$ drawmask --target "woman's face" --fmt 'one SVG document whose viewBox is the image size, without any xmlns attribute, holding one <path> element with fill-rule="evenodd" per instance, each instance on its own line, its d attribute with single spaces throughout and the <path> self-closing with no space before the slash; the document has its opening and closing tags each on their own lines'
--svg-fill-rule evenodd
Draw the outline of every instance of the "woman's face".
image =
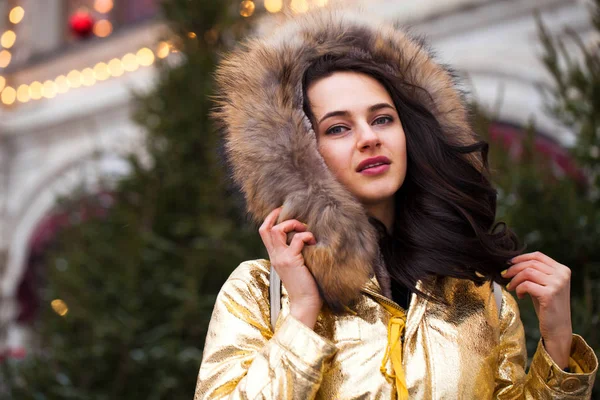
<svg viewBox="0 0 600 400">
<path fill-rule="evenodd" d="M 377 80 L 367 75 L 348 71 L 340 71 L 314 82 L 307 90 L 308 100 L 315 119 L 314 123 L 319 152 L 334 175 L 363 205 L 370 207 L 393 203 L 393 197 L 404 181 L 407 169 L 405 136 L 399 117 L 389 93 Z"/>
</svg>

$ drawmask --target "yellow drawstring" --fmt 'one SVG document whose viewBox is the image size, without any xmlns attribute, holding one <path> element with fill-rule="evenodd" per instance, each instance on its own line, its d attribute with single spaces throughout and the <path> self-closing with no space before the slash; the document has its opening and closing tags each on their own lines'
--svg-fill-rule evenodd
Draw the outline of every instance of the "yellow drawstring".
<svg viewBox="0 0 600 400">
<path fill-rule="evenodd" d="M 408 393 L 402 363 L 402 335 L 405 327 L 406 317 L 404 312 L 386 304 L 379 303 L 392 314 L 388 323 L 388 341 L 385 355 L 380 370 L 385 377 L 391 383 L 395 382 L 398 398 L 400 400 L 408 400 Z M 387 374 L 387 361 L 391 358 L 393 370 L 392 374 Z"/>
</svg>

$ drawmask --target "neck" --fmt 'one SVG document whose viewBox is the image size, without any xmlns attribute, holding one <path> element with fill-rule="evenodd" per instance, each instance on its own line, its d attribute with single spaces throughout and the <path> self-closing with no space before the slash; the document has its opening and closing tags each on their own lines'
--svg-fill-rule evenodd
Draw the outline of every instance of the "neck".
<svg viewBox="0 0 600 400">
<path fill-rule="evenodd" d="M 365 208 L 368 215 L 377 219 L 382 222 L 385 226 L 388 233 L 392 232 L 394 218 L 395 216 L 395 210 L 393 198 L 380 203 L 374 204 L 365 205 Z"/>
</svg>

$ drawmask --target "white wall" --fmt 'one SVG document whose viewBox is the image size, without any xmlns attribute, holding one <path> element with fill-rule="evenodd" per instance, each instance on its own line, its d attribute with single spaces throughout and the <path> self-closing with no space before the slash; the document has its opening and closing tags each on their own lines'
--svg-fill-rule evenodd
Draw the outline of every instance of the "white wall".
<svg viewBox="0 0 600 400">
<path fill-rule="evenodd" d="M 398 15 L 389 18 L 402 21 L 414 31 L 426 35 L 439 60 L 453 67 L 464 80 L 464 85 L 470 96 L 494 111 L 498 111 L 498 119 L 524 126 L 533 118 L 538 129 L 546 133 L 565 145 L 573 143 L 573 133 L 557 125 L 556 121 L 545 113 L 539 86 L 553 83 L 540 60 L 541 49 L 534 15 L 538 10 L 551 33 L 564 37 L 563 30 L 566 25 L 588 37 L 591 29 L 589 14 L 583 1 L 571 0 L 507 0 L 503 1 L 475 0 L 454 0 L 450 2 L 437 2 L 441 6 L 436 8 L 433 1 L 410 2 L 411 6 L 389 0 L 398 7 Z M 458 6 L 452 11 L 441 12 L 440 7 L 446 11 L 451 2 Z M 415 14 L 424 18 L 415 20 Z M 425 10 L 427 3 L 431 9 Z"/>
</svg>

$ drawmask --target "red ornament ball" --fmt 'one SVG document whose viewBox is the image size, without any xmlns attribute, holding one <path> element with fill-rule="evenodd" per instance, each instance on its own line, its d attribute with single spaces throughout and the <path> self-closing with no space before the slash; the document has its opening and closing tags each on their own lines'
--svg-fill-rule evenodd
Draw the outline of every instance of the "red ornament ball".
<svg viewBox="0 0 600 400">
<path fill-rule="evenodd" d="M 70 28 L 74 35 L 79 38 L 83 38 L 87 37 L 92 33 L 94 24 L 94 20 L 90 13 L 86 11 L 77 11 L 70 17 L 69 22 Z"/>
</svg>

